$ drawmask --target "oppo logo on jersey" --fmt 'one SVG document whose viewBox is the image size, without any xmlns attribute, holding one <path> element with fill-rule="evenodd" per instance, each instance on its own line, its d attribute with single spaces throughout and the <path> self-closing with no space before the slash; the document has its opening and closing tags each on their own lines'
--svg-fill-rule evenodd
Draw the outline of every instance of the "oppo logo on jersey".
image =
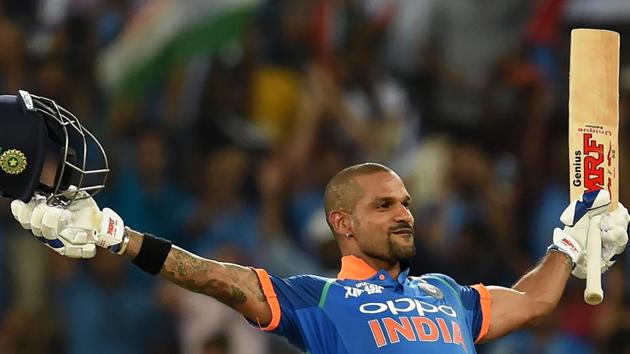
<svg viewBox="0 0 630 354">
<path fill-rule="evenodd" d="M 457 318 L 456 312 L 449 306 L 444 305 L 436 306 L 416 299 L 404 298 L 394 300 L 390 300 L 383 303 L 377 303 L 375 302 L 362 304 L 359 308 L 360 312 L 366 314 L 379 314 L 388 312 L 394 315 L 413 312 L 423 317 L 427 313 L 435 313 L 440 312 L 450 317 Z"/>
</svg>

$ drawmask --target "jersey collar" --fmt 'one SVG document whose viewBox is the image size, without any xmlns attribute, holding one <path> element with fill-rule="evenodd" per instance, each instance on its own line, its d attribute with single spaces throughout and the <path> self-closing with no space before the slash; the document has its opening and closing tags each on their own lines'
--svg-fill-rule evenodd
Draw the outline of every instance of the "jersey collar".
<svg viewBox="0 0 630 354">
<path fill-rule="evenodd" d="M 337 277 L 340 280 L 365 280 L 373 277 L 379 272 L 366 263 L 363 259 L 353 255 L 343 256 L 341 260 L 341 269 Z M 397 280 L 402 283 L 407 278 L 409 271 L 409 261 L 401 261 L 401 272 Z M 387 274 L 387 272 L 381 269 L 380 273 Z"/>
</svg>

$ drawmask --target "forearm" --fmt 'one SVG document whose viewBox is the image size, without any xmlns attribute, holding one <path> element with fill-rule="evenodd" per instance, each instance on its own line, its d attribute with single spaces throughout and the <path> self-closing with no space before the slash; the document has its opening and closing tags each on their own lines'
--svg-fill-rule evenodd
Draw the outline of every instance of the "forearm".
<svg viewBox="0 0 630 354">
<path fill-rule="evenodd" d="M 548 314 L 555 308 L 563 293 L 572 268 L 572 263 L 570 259 L 562 253 L 553 251 L 548 253 L 538 265 L 519 280 L 513 287 L 513 289 L 523 293 L 528 297 L 533 313 L 533 320 L 536 321 Z"/>
<path fill-rule="evenodd" d="M 252 269 L 234 264 L 218 262 L 200 257 L 173 245 L 160 272 L 161 276 L 170 282 L 188 290 L 210 296 L 246 315 L 252 312 L 252 308 L 257 312 L 259 304 L 266 304 L 266 299 L 263 293 L 256 275 Z M 137 256 L 141 248 L 144 236 L 140 233 L 127 229 L 126 233 L 129 238 L 129 243 L 125 255 L 132 260 Z M 256 318 L 262 317 L 257 314 Z"/>
<path fill-rule="evenodd" d="M 490 329 L 483 341 L 495 339 L 519 329 L 524 326 L 537 324 L 555 308 L 563 292 L 570 273 L 572 264 L 568 257 L 558 252 L 550 252 L 534 269 L 525 275 L 511 288 L 506 288 L 498 286 L 489 286 L 492 302 Z"/>
</svg>

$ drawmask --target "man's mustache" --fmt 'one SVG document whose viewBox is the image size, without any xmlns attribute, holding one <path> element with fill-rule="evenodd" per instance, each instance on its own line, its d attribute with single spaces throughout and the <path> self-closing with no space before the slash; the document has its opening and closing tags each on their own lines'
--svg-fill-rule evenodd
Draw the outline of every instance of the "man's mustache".
<svg viewBox="0 0 630 354">
<path fill-rule="evenodd" d="M 409 223 L 398 223 L 398 224 L 394 226 L 389 229 L 389 232 L 396 232 L 403 231 L 414 232 L 414 230 L 413 225 L 412 225 Z"/>
</svg>

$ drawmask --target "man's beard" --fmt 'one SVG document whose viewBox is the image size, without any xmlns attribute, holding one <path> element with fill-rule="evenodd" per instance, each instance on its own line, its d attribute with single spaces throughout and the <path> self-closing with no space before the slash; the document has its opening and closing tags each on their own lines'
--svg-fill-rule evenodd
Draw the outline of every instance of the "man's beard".
<svg viewBox="0 0 630 354">
<path fill-rule="evenodd" d="M 384 261 L 393 265 L 394 264 L 402 260 L 408 260 L 414 257 L 416 253 L 415 243 L 413 242 L 407 245 L 402 245 L 398 243 L 397 244 L 393 238 L 397 236 L 393 232 L 402 228 L 405 228 L 413 230 L 413 227 L 409 224 L 404 224 L 402 223 L 396 227 L 390 228 L 386 234 L 387 240 L 385 245 L 370 242 L 362 246 L 363 251 L 367 256 Z"/>
<path fill-rule="evenodd" d="M 387 242 L 387 249 L 379 248 L 372 250 L 365 250 L 364 252 L 369 256 L 378 259 L 382 260 L 391 264 L 397 263 L 402 260 L 406 260 L 410 259 L 415 256 L 416 252 L 415 244 L 411 243 L 413 244 L 403 246 L 393 241 L 392 235 L 388 235 Z"/>
<path fill-rule="evenodd" d="M 410 259 L 415 256 L 416 252 L 416 248 L 414 243 L 405 246 L 398 244 L 394 242 L 391 235 L 388 238 L 389 257 L 393 260 L 397 260 L 395 261 Z"/>
</svg>

